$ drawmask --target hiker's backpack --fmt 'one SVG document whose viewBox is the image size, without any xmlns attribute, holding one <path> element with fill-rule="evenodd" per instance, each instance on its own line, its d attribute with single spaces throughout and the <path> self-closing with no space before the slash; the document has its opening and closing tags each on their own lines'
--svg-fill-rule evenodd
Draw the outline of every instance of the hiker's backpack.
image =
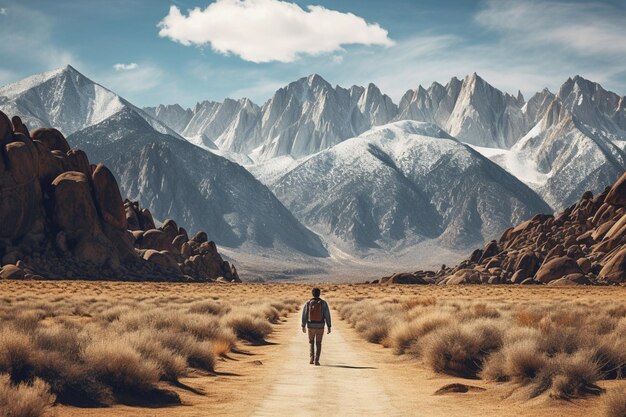
<svg viewBox="0 0 626 417">
<path fill-rule="evenodd" d="M 324 321 L 323 316 L 323 301 L 320 299 L 310 299 L 308 307 L 308 322 L 316 322 L 321 323 Z"/>
</svg>

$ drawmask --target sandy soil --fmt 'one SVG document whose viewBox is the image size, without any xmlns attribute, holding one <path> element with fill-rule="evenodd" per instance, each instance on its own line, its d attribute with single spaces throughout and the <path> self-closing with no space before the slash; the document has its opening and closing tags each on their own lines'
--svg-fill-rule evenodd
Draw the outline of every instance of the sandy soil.
<svg viewBox="0 0 626 417">
<path fill-rule="evenodd" d="M 300 330 L 298 312 L 277 325 L 266 346 L 242 346 L 244 353 L 232 354 L 217 365 L 218 375 L 194 375 L 181 381 L 188 388 L 177 388 L 184 405 L 150 409 L 122 406 L 99 409 L 83 409 L 61 406 L 55 407 L 57 416 L 199 416 L 203 415 L 264 416 L 300 415 L 305 416 L 414 416 L 600 416 L 599 397 L 567 402 L 544 397 L 526 401 L 512 385 L 469 380 L 436 374 L 410 358 L 394 356 L 390 350 L 364 341 L 334 312 L 333 333 L 324 336 L 321 368 L 308 365 L 308 344 L 306 336 Z M 625 300 L 626 288 L 583 288 L 461 287 L 379 287 L 359 285 L 329 285 L 323 287 L 324 296 L 332 302 L 341 298 L 415 295 L 448 298 L 479 299 L 531 303 L 538 300 L 558 302 L 562 300 Z M 34 282 L 0 282 L 0 300 L 40 292 L 77 293 L 120 296 L 151 293 L 184 295 L 201 293 L 226 299 L 230 296 L 272 297 L 277 294 L 307 299 L 310 287 L 302 285 L 204 285 L 142 284 L 75 282 L 66 283 Z M 462 383 L 480 387 L 486 390 L 459 394 L 433 395 L 440 387 L 452 383 Z M 603 387 L 616 386 L 615 382 L 602 382 Z"/>
</svg>

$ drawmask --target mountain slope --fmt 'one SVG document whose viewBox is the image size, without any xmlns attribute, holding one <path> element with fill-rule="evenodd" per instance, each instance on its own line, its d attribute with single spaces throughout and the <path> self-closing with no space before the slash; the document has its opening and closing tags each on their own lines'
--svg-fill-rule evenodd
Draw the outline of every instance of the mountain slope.
<svg viewBox="0 0 626 417">
<path fill-rule="evenodd" d="M 435 82 L 427 90 L 420 86 L 416 90 L 407 91 L 400 102 L 398 114 L 394 120 L 410 120 L 427 121 L 436 124 L 453 136 L 465 142 L 479 146 L 502 148 L 508 148 L 516 142 L 526 131 L 526 125 L 521 108 L 523 104 L 523 97 L 516 98 L 508 94 L 503 93 L 486 82 L 475 73 L 467 76 L 461 81 L 454 77 L 445 87 Z"/>
<path fill-rule="evenodd" d="M 152 117 L 116 94 L 86 77 L 69 65 L 52 71 L 32 76 L 0 88 L 0 109 L 8 114 L 19 114 L 27 126 L 32 130 L 42 127 L 54 126 L 60 130 L 66 135 L 99 123 L 123 109 L 131 109 L 144 119 L 157 131 L 180 138 L 176 132 L 165 124 Z"/>
<path fill-rule="evenodd" d="M 545 174 L 546 181 L 538 186 L 537 190 L 554 209 L 561 209 L 576 202 L 579 196 L 587 190 L 597 193 L 616 181 L 626 169 L 626 154 L 616 141 L 626 140 L 624 98 L 606 91 L 598 84 L 589 82 L 580 76 L 566 81 L 549 105 L 534 128 L 511 149 L 523 160 L 533 161 L 539 171 Z"/>
<path fill-rule="evenodd" d="M 300 224 L 272 193 L 242 167 L 216 155 L 183 141 L 157 132 L 135 112 L 125 109 L 97 125 L 89 127 L 68 137 L 70 143 L 85 150 L 93 160 L 105 162 L 117 176 L 121 191 L 130 198 L 137 200 L 150 209 L 158 220 L 175 217 L 191 231 L 203 229 L 219 244 L 230 247 L 253 246 L 269 249 L 293 249 L 312 256 L 327 256 L 326 251 L 320 239 Z"/>
<path fill-rule="evenodd" d="M 451 247 L 463 247 L 489 239 L 516 222 L 548 209 L 547 205 L 529 188 L 492 162 L 456 140 L 434 125 L 416 122 L 402 121 L 378 127 L 310 157 L 270 184 L 273 191 L 298 218 L 313 229 L 358 250 L 403 248 L 427 239 L 438 239 L 439 243 Z"/>
</svg>

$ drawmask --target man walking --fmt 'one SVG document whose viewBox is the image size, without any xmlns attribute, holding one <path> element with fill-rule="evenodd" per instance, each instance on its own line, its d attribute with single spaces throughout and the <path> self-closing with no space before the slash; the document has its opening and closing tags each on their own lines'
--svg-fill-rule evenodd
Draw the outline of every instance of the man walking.
<svg viewBox="0 0 626 417">
<path fill-rule="evenodd" d="M 313 298 L 304 305 L 302 315 L 302 331 L 306 333 L 308 327 L 308 334 L 310 346 L 310 364 L 320 365 L 319 361 L 320 357 L 322 340 L 324 332 L 324 326 L 328 326 L 328 334 L 331 334 L 331 317 L 329 307 L 326 301 L 320 298 L 321 290 L 315 287 L 312 291 Z"/>
</svg>

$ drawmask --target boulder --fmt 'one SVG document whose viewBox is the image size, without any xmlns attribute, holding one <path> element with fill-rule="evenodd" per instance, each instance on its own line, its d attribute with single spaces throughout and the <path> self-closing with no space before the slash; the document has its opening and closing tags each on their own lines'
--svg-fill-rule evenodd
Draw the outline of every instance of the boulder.
<svg viewBox="0 0 626 417">
<path fill-rule="evenodd" d="M 148 231 L 147 230 L 155 229 L 156 227 L 151 213 L 148 209 L 144 208 L 139 211 L 139 218 L 142 230 Z"/>
<path fill-rule="evenodd" d="M 388 284 L 419 284 L 423 285 L 427 283 L 423 278 L 419 277 L 414 274 L 408 273 L 396 273 L 389 278 L 386 282 Z"/>
<path fill-rule="evenodd" d="M 110 245 L 103 244 L 103 242 L 95 237 L 91 236 L 84 236 L 76 245 L 73 251 L 75 257 L 82 262 L 86 262 L 101 266 L 105 265 L 109 259 L 113 256 L 113 252 L 110 247 Z"/>
<path fill-rule="evenodd" d="M 536 274 L 536 280 L 543 283 L 547 283 L 553 280 L 558 279 L 570 274 L 582 272 L 575 260 L 566 256 L 562 256 L 543 264 Z"/>
<path fill-rule="evenodd" d="M 481 275 L 479 272 L 472 269 L 461 269 L 450 276 L 446 281 L 447 285 L 472 284 L 477 284 L 481 282 Z"/>
<path fill-rule="evenodd" d="M 196 243 L 201 244 L 208 241 L 208 238 L 206 233 L 201 231 L 195 234 L 191 240 Z"/>
<path fill-rule="evenodd" d="M 493 240 L 487 244 L 484 249 L 481 257 L 479 263 L 481 263 L 487 259 L 495 255 L 500 252 L 497 241 Z"/>
<path fill-rule="evenodd" d="M 25 124 L 24 124 L 19 116 L 13 116 L 11 120 L 11 122 L 13 126 L 13 131 L 25 135 L 25 136 L 30 138 L 30 134 Z"/>
<path fill-rule="evenodd" d="M 38 175 L 38 159 L 35 159 L 33 154 L 26 143 L 22 142 L 14 142 L 6 145 L 7 165 L 7 169 L 10 170 L 12 177 L 17 185 L 22 185 L 33 181 Z"/>
<path fill-rule="evenodd" d="M 38 152 L 38 162 L 39 166 L 38 170 L 39 174 L 39 180 L 42 186 L 48 187 L 57 176 L 61 174 L 64 170 L 62 161 L 53 155 L 42 142 L 34 141 L 34 144 Z"/>
<path fill-rule="evenodd" d="M 72 149 L 66 153 L 67 157 L 65 160 L 66 170 L 71 171 L 77 171 L 82 173 L 89 177 L 92 175 L 91 171 L 91 167 L 87 156 L 85 152 L 81 150 Z"/>
<path fill-rule="evenodd" d="M 589 280 L 585 275 L 578 273 L 570 274 L 562 278 L 557 279 L 549 282 L 548 285 L 551 286 L 569 286 L 586 285 L 591 284 Z"/>
<path fill-rule="evenodd" d="M 166 251 L 158 251 L 150 249 L 144 253 L 143 258 L 144 259 L 149 262 L 157 265 L 164 269 L 170 273 L 174 273 L 176 275 L 181 275 L 179 267 L 174 257 L 170 252 Z"/>
<path fill-rule="evenodd" d="M 118 229 L 126 229 L 127 224 L 124 206 L 117 182 L 108 168 L 99 163 L 93 172 L 92 177 L 96 204 L 100 214 L 105 222 Z"/>
<path fill-rule="evenodd" d="M 141 238 L 138 243 L 138 246 L 143 249 L 153 249 L 159 251 L 166 250 L 172 252 L 175 250 L 170 239 L 167 234 L 162 231 L 158 229 L 152 229 L 143 233 Z"/>
<path fill-rule="evenodd" d="M 56 129 L 50 128 L 41 128 L 32 132 L 32 138 L 41 142 L 47 146 L 50 151 L 58 150 L 65 154 L 70 150 L 70 148 L 65 138 L 61 132 Z"/>
<path fill-rule="evenodd" d="M 626 282 L 626 246 L 620 249 L 603 267 L 600 271 L 599 276 L 603 280 L 614 283 L 621 283 Z"/>
<path fill-rule="evenodd" d="M 540 264 L 540 259 L 531 251 L 527 251 L 522 254 L 517 260 L 514 267 L 514 271 L 521 271 L 520 276 L 524 275 L 524 278 L 532 276 L 536 273 L 539 268 Z"/>
<path fill-rule="evenodd" d="M 70 240 L 77 239 L 86 234 L 94 235 L 101 232 L 100 224 L 95 205 L 93 201 L 89 181 L 85 174 L 74 171 L 69 171 L 58 176 L 52 183 L 52 190 L 54 207 L 53 212 L 53 222 L 56 228 L 65 232 Z"/>
<path fill-rule="evenodd" d="M 610 239 L 614 239 L 620 242 L 626 235 L 626 214 L 623 214 L 615 223 L 606 233 L 603 238 L 604 240 Z"/>
<path fill-rule="evenodd" d="M 591 269 L 592 263 L 592 262 L 589 258 L 583 257 L 581 258 L 580 258 L 576 261 L 582 272 L 585 274 L 589 273 Z"/>
<path fill-rule="evenodd" d="M 3 145 L 7 143 L 7 138 L 8 138 L 12 131 L 12 127 L 11 122 L 8 117 L 7 115 L 0 111 L 0 145 Z"/>
<path fill-rule="evenodd" d="M 605 202 L 612 205 L 622 207 L 626 206 L 626 172 L 621 177 L 613 186 L 605 198 Z"/>
</svg>

